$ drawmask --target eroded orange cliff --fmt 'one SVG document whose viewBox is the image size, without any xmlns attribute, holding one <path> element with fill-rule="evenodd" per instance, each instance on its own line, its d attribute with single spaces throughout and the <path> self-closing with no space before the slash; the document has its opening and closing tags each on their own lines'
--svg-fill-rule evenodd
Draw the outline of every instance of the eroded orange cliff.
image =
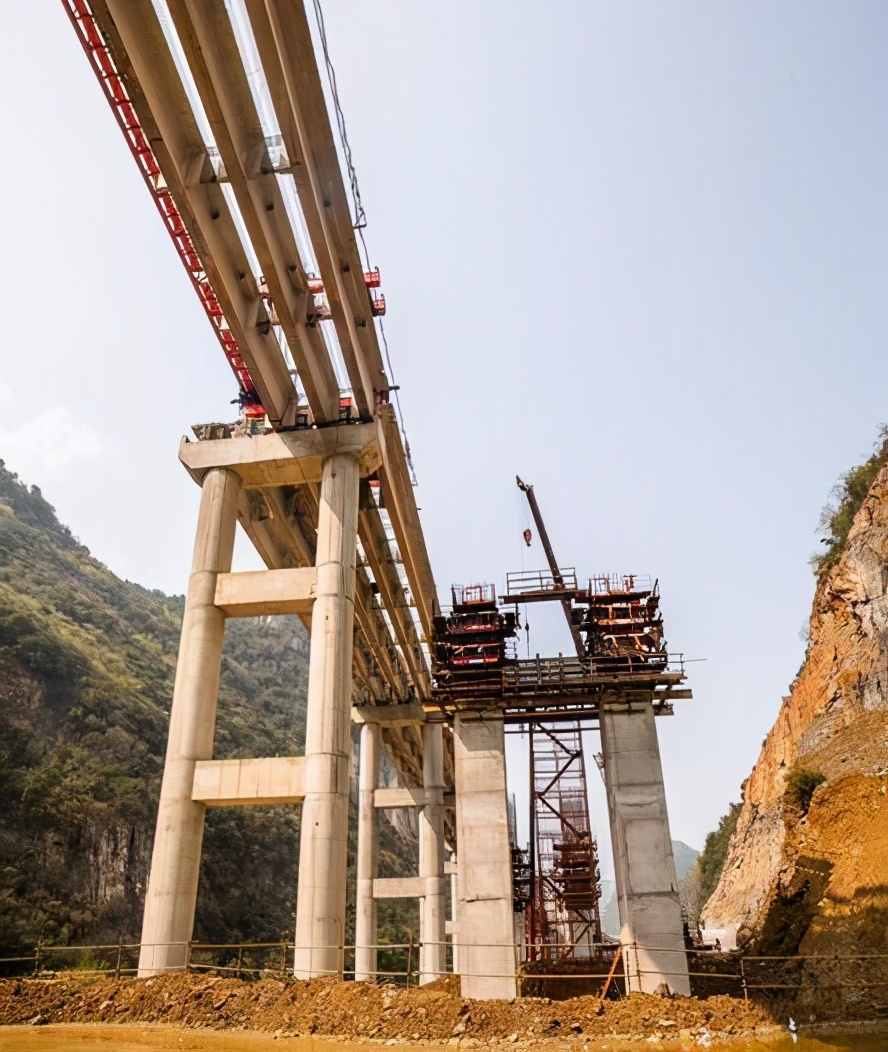
<svg viewBox="0 0 888 1052">
<path fill-rule="evenodd" d="M 882 468 L 857 515 L 839 561 L 818 580 L 810 622 L 810 639 L 805 662 L 765 741 L 757 763 L 743 787 L 743 806 L 718 886 L 702 912 L 706 928 L 719 931 L 729 946 L 733 936 L 768 953 L 888 951 L 888 592 L 888 468 Z M 827 779 L 815 790 L 806 814 L 786 797 L 786 778 L 795 767 L 819 772 Z"/>
</svg>

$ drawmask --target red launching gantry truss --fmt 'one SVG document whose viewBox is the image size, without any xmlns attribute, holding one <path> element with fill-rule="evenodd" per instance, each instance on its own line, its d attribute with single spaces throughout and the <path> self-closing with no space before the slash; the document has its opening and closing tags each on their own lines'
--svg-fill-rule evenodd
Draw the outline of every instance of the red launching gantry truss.
<svg viewBox="0 0 888 1052">
<path fill-rule="evenodd" d="M 225 316 L 180 213 L 165 183 L 158 163 L 108 48 L 104 41 L 86 0 L 65 0 L 65 7 L 83 48 L 97 77 L 173 243 L 194 287 L 239 385 L 239 400 L 247 418 L 264 416 L 265 412 L 253 381 L 243 359 L 236 340 L 226 321 Z"/>
</svg>

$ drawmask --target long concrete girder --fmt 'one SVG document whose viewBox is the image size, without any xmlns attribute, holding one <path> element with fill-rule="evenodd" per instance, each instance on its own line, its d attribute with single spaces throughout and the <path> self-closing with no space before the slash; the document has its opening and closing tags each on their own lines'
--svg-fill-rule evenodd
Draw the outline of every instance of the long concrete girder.
<svg viewBox="0 0 888 1052">
<path fill-rule="evenodd" d="M 170 191 L 198 253 L 265 408 L 273 423 L 291 424 L 295 418 L 296 392 L 285 361 L 271 329 L 271 324 L 235 224 L 160 25 L 150 0 L 93 0 L 93 11 Z"/>
<path fill-rule="evenodd" d="M 195 83 L 253 252 L 262 268 L 267 294 L 257 285 L 246 250 L 151 0 L 94 0 L 94 14 L 162 172 L 272 423 L 286 425 L 295 419 L 296 389 L 271 323 L 279 320 L 316 421 L 333 421 L 339 410 L 335 371 L 320 330 L 305 322 L 313 302 L 276 173 L 272 170 L 261 125 L 230 22 L 223 6 L 209 0 L 172 0 L 169 6 L 180 43 Z M 386 504 L 424 631 L 429 638 L 436 596 L 397 423 L 385 400 L 388 389 L 339 164 L 304 10 L 299 4 L 272 12 L 264 23 L 253 4 L 251 18 L 264 61 L 271 44 L 284 54 L 265 71 L 297 177 L 296 183 L 355 398 L 366 419 L 374 410 L 385 432 L 386 462 L 380 465 Z M 421 698 L 429 696 L 429 672 L 376 506 L 361 513 L 361 542 L 390 623 L 376 604 L 366 568 L 359 569 L 357 616 L 359 643 L 355 650 L 355 676 L 375 701 L 404 696 L 407 681 Z M 268 567 L 305 567 L 313 556 L 312 521 L 290 529 L 294 494 L 286 486 L 270 486 L 244 492 L 239 519 Z M 421 747 L 416 734 L 392 730 L 391 745 L 406 777 L 417 778 L 421 770 Z M 294 78 L 289 64 L 298 61 L 300 74 Z M 281 25 L 290 26 L 282 46 Z"/>
<path fill-rule="evenodd" d="M 217 0 L 169 0 L 168 6 L 229 181 L 270 292 L 275 309 L 316 419 L 324 422 L 339 418 L 339 386 L 320 330 L 306 323 L 307 316 L 315 309 L 291 224 L 286 221 L 286 205 L 269 157 L 264 134 L 227 11 Z"/>
<path fill-rule="evenodd" d="M 377 404 L 389 389 L 363 274 L 364 268 L 356 239 L 305 10 L 302 4 L 277 0 L 246 0 L 246 6 L 274 108 L 292 167 L 306 224 L 316 256 L 346 367 L 359 408 L 373 412 L 386 423 L 382 476 L 387 505 L 426 639 L 432 638 L 432 621 L 437 604 L 433 575 L 419 521 L 402 441 L 392 407 Z"/>
<path fill-rule="evenodd" d="M 256 44 L 294 174 L 306 223 L 315 252 L 332 316 L 358 407 L 363 412 L 372 413 L 379 391 L 388 391 L 389 383 L 384 370 L 346 194 L 305 11 L 302 3 L 279 3 L 274 0 L 247 0 L 246 6 Z"/>
<path fill-rule="evenodd" d="M 290 158 L 302 209 L 320 271 L 355 399 L 362 414 L 377 414 L 387 423 L 382 478 L 389 513 L 424 633 L 429 639 L 438 598 L 419 521 L 402 441 L 392 409 L 383 403 L 389 391 L 336 149 L 303 5 L 272 0 L 247 0 L 246 4 L 265 77 Z M 96 15 L 170 189 L 193 238 L 272 422 L 288 423 L 294 414 L 294 389 L 228 207 L 156 15 L 151 0 L 96 0 Z M 269 173 L 261 126 L 231 26 L 222 6 L 207 0 L 174 0 L 171 8 L 237 202 L 301 376 L 314 417 L 324 421 L 330 414 L 329 376 L 332 365 L 317 329 L 304 325 L 305 278 L 275 175 Z"/>
</svg>

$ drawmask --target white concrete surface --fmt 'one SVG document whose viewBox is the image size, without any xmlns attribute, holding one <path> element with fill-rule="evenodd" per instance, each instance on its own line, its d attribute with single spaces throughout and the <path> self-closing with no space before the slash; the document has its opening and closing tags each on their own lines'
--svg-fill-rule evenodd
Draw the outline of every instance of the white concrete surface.
<svg viewBox="0 0 888 1052">
<path fill-rule="evenodd" d="M 234 472 L 223 469 L 209 470 L 203 482 L 192 566 L 185 606 L 170 718 L 170 726 L 143 922 L 139 968 L 140 977 L 185 967 L 186 945 L 192 938 L 206 804 L 191 799 L 196 762 L 212 758 L 225 619 L 225 613 L 215 605 L 217 575 L 230 571 L 241 481 Z"/>
<path fill-rule="evenodd" d="M 443 812 L 444 780 L 443 724 L 434 723 L 423 726 L 423 774 L 425 801 L 419 812 L 419 873 L 423 887 L 420 905 L 420 985 L 434 981 L 445 973 L 446 952 L 445 937 L 444 816 Z"/>
<path fill-rule="evenodd" d="M 295 940 L 294 975 L 299 978 L 338 974 L 345 935 L 347 846 L 354 605 L 357 541 L 359 462 L 354 455 L 336 454 L 324 460 L 320 498 L 316 561 L 318 575 L 317 592 L 312 618 L 306 729 L 306 793 L 302 812 Z"/>
<path fill-rule="evenodd" d="M 305 757 L 271 757 L 273 758 L 214 760 L 196 762 L 191 798 L 208 806 L 220 807 L 301 803 L 305 794 Z"/>
<path fill-rule="evenodd" d="M 418 875 L 410 877 L 378 878 L 373 881 L 373 894 L 375 899 L 421 898 L 424 891 L 424 879 Z"/>
<path fill-rule="evenodd" d="M 516 997 L 516 956 L 512 899 L 512 872 L 508 825 L 503 723 L 501 718 L 471 719 L 457 714 L 454 729 L 457 840 L 459 856 L 458 880 L 458 956 L 463 997 L 480 1000 Z"/>
<path fill-rule="evenodd" d="M 378 781 L 380 726 L 364 722 L 360 734 L 359 786 L 356 878 L 355 981 L 374 981 L 377 967 L 377 909 L 374 894 L 374 884 L 378 870 L 378 830 L 374 795 Z"/>
<path fill-rule="evenodd" d="M 289 614 L 310 617 L 316 595 L 317 572 L 315 567 L 270 570 L 265 570 L 220 574 L 217 578 L 215 602 L 229 617 L 248 617 L 262 615 L 280 615 Z"/>
<path fill-rule="evenodd" d="M 605 704 L 599 717 L 621 926 L 621 940 L 630 991 L 654 992 L 665 982 L 674 993 L 690 996 L 690 989 L 678 889 L 653 707 L 647 702 Z"/>
</svg>

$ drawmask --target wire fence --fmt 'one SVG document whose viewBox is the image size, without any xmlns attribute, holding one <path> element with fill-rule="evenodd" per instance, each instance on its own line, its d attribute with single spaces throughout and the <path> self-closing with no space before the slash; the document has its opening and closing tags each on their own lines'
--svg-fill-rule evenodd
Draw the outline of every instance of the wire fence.
<svg viewBox="0 0 888 1052">
<path fill-rule="evenodd" d="M 688 974 L 693 994 L 703 997 L 724 993 L 765 1004 L 776 1012 L 812 1010 L 820 1018 L 888 1018 L 888 954 L 769 956 L 687 950 L 687 967 L 670 959 L 683 952 L 673 948 L 630 943 L 620 948 L 614 943 L 565 948 L 563 959 L 519 961 L 513 947 L 496 944 L 467 946 L 422 942 L 410 935 L 406 943 L 380 943 L 370 947 L 347 945 L 312 948 L 336 963 L 322 973 L 346 981 L 360 978 L 408 988 L 454 972 L 454 955 L 463 972 L 479 977 L 515 979 L 519 996 L 567 997 L 589 994 L 612 998 L 649 985 L 651 974 L 666 981 Z M 61 973 L 121 978 L 138 975 L 142 949 L 151 951 L 158 970 L 218 974 L 246 980 L 292 976 L 297 961 L 294 942 L 174 943 L 151 946 L 121 941 L 115 944 L 59 946 L 39 943 L 30 954 L 0 957 L 0 976 L 55 978 Z M 424 959 L 423 947 L 444 946 L 446 971 L 432 971 Z M 478 968 L 475 963 L 494 951 L 503 971 Z M 360 967 L 355 961 L 360 950 L 375 950 L 376 968 L 368 968 L 365 952 Z M 651 966 L 651 956 L 657 956 L 657 966 Z"/>
</svg>

